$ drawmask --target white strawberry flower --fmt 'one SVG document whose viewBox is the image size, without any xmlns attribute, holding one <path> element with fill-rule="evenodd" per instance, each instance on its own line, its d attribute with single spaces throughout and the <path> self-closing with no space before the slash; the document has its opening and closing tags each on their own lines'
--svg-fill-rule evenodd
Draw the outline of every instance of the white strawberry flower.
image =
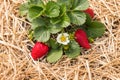
<svg viewBox="0 0 120 80">
<path fill-rule="evenodd" d="M 70 42 L 69 38 L 69 34 L 65 33 L 62 33 L 58 35 L 57 38 L 57 42 L 61 44 L 66 45 Z"/>
</svg>

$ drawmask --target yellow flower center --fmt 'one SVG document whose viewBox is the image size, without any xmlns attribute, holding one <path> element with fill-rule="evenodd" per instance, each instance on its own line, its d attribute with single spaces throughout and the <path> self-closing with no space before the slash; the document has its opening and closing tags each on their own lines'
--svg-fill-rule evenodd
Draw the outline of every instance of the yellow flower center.
<svg viewBox="0 0 120 80">
<path fill-rule="evenodd" d="M 61 42 L 65 42 L 66 40 L 66 38 L 63 34 L 60 38 Z"/>
</svg>

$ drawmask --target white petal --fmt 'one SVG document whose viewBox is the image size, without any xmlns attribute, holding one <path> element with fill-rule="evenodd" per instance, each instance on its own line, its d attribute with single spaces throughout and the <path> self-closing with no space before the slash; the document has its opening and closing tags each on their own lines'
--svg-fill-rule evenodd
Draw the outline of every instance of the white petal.
<svg viewBox="0 0 120 80">
<path fill-rule="evenodd" d="M 70 34 L 64 33 L 63 34 L 63 35 L 68 37 L 69 35 Z"/>
<path fill-rule="evenodd" d="M 61 44 L 67 45 L 69 43 L 65 42 Z"/>
<path fill-rule="evenodd" d="M 70 35 L 66 33 L 62 33 L 58 35 L 57 38 L 57 42 L 62 44 L 66 45 L 70 42 L 68 36 Z M 66 41 L 64 42 L 61 41 L 61 37 L 62 35 L 66 37 Z"/>
</svg>

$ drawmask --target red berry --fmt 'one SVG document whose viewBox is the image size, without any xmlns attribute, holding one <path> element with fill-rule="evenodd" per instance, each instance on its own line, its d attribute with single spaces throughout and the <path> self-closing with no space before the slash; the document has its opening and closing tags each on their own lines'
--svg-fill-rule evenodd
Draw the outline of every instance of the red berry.
<svg viewBox="0 0 120 80">
<path fill-rule="evenodd" d="M 92 19 L 94 16 L 94 11 L 90 8 L 88 8 L 88 9 L 84 11 L 86 13 L 90 15 Z"/>
<path fill-rule="evenodd" d="M 49 47 L 45 44 L 40 42 L 36 42 L 33 48 L 32 47 L 31 55 L 34 60 L 38 60 L 37 59 L 42 57 L 47 54 L 47 53 L 49 49 Z"/>
<path fill-rule="evenodd" d="M 77 41 L 79 45 L 86 49 L 89 49 L 91 47 L 88 41 L 87 35 L 86 35 L 85 31 L 81 30 L 83 29 L 78 29 L 75 33 L 75 40 Z"/>
</svg>

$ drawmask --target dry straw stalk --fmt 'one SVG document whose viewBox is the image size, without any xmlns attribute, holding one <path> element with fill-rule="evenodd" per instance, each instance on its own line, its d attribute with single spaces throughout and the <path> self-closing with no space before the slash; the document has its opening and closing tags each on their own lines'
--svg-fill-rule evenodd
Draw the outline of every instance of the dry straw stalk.
<svg viewBox="0 0 120 80">
<path fill-rule="evenodd" d="M 38 62 L 33 62 L 29 55 L 30 53 L 30 49 L 29 51 L 28 47 L 32 47 L 34 43 L 29 39 L 28 38 L 28 29 L 31 27 L 30 23 L 25 20 L 25 17 L 20 17 L 19 14 L 19 9 L 18 9 L 20 4 L 25 2 L 27 0 L 0 0 L 0 80 L 120 80 L 120 0 L 89 0 L 90 4 L 90 7 L 94 9 L 96 16 L 95 14 L 95 19 L 96 19 L 104 23 L 106 27 L 106 32 L 103 37 L 99 38 L 92 44 L 92 48 L 88 51 L 83 51 L 81 56 L 77 57 L 76 59 L 72 60 L 69 59 L 65 56 L 55 64 L 50 64 L 45 62 L 45 60 Z"/>
</svg>

